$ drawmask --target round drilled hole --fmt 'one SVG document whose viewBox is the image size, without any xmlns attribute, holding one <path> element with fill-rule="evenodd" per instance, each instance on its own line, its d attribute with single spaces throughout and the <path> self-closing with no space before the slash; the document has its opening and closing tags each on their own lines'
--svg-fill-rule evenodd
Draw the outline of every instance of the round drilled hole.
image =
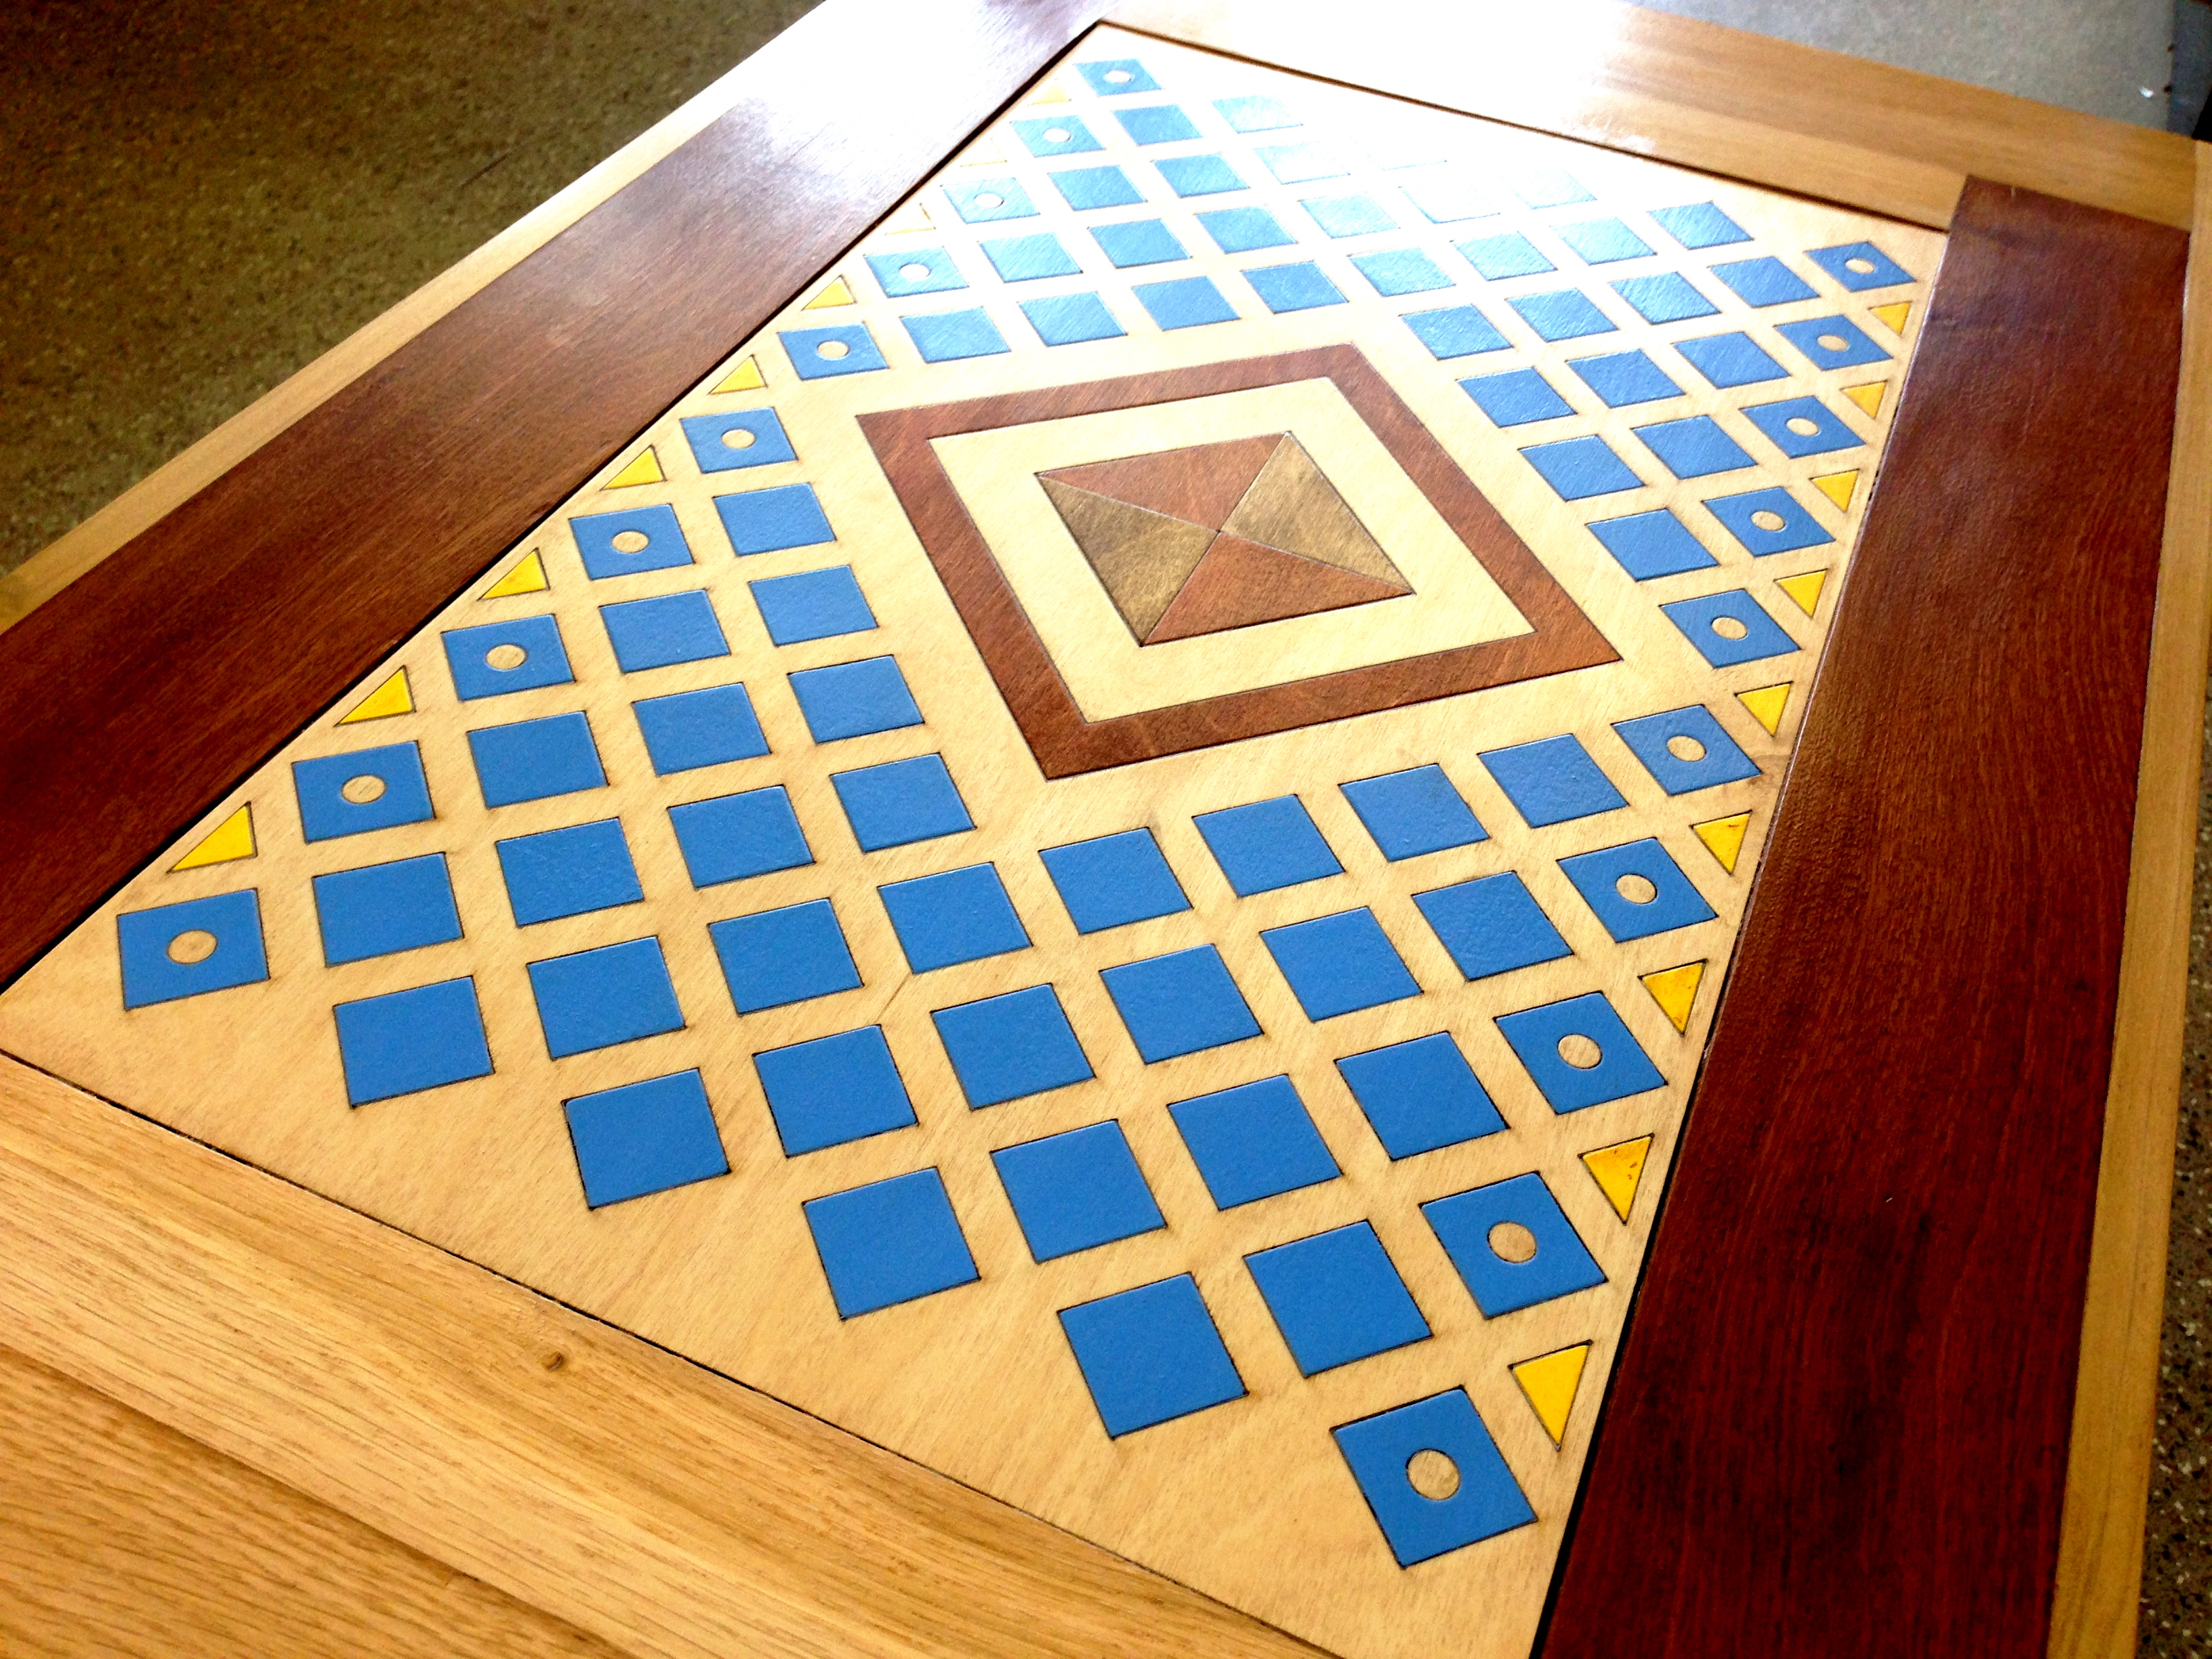
<svg viewBox="0 0 2212 1659">
<path fill-rule="evenodd" d="M 1615 890 L 1623 900 L 1636 905 L 1649 904 L 1656 899 L 1658 892 L 1656 884 L 1642 874 L 1631 872 L 1621 874 L 1614 883 Z"/>
<path fill-rule="evenodd" d="M 1874 274 L 1878 268 L 1874 261 L 1862 255 L 1850 258 L 1844 262 L 1844 268 L 1854 274 L 1863 276 Z"/>
<path fill-rule="evenodd" d="M 381 798 L 386 793 L 386 783 L 381 777 L 373 774 L 363 774 L 347 780 L 342 786 L 339 793 L 343 799 L 356 805 L 368 805 Z"/>
<path fill-rule="evenodd" d="M 170 940 L 165 951 L 172 961 L 180 965 L 194 965 L 207 960 L 216 950 L 217 941 L 214 934 L 204 929 L 188 929 L 179 933 Z"/>
<path fill-rule="evenodd" d="M 627 530 L 619 532 L 611 538 L 611 544 L 615 550 L 626 554 L 635 554 L 644 551 L 649 544 L 649 537 L 641 531 Z"/>
<path fill-rule="evenodd" d="M 1560 1038 L 1556 1046 L 1559 1058 L 1565 1063 L 1579 1070 L 1588 1070 L 1595 1067 L 1602 1058 L 1602 1052 L 1597 1042 L 1585 1035 L 1571 1032 Z"/>
<path fill-rule="evenodd" d="M 1444 1501 L 1454 1496 L 1460 1487 L 1461 1477 L 1458 1467 L 1446 1454 L 1432 1449 L 1424 1449 L 1414 1453 L 1405 1468 L 1408 1483 L 1419 1496 L 1432 1501 Z"/>
<path fill-rule="evenodd" d="M 982 191 L 973 198 L 974 205 L 985 211 L 993 211 L 1005 205 L 1006 198 L 998 193 Z"/>
<path fill-rule="evenodd" d="M 1686 733 L 1678 733 L 1669 738 L 1665 745 L 1668 753 L 1675 758 L 1685 763 L 1692 763 L 1702 761 L 1706 756 L 1706 748 L 1698 738 Z"/>
<path fill-rule="evenodd" d="M 1832 333 L 1825 333 L 1817 337 L 1817 343 L 1822 349 L 1832 353 L 1846 351 L 1849 348 L 1849 342 L 1844 337 Z"/>
<path fill-rule="evenodd" d="M 733 426 L 722 432 L 720 441 L 725 447 L 735 450 L 740 450 L 752 447 L 757 441 L 757 434 L 749 428 L 740 426 Z"/>
<path fill-rule="evenodd" d="M 815 349 L 817 356 L 829 360 L 840 360 L 848 356 L 851 349 L 848 343 L 843 340 L 832 338 L 818 342 Z"/>
<path fill-rule="evenodd" d="M 1751 514 L 1751 522 L 1757 528 L 1770 532 L 1777 532 L 1786 527 L 1787 520 L 1784 515 L 1769 508 L 1760 508 Z"/>
<path fill-rule="evenodd" d="M 1504 1220 L 1494 1224 L 1487 1233 L 1487 1246 L 1497 1257 L 1509 1263 L 1519 1264 L 1532 1261 L 1537 1253 L 1537 1243 L 1534 1234 L 1524 1225 L 1516 1221 Z"/>
<path fill-rule="evenodd" d="M 1747 637 L 1749 627 L 1741 619 L 1732 616 L 1722 615 L 1713 618 L 1710 624 L 1711 631 L 1721 638 L 1733 641 L 1741 641 Z"/>
<path fill-rule="evenodd" d="M 929 264 L 917 261 L 907 263 L 900 267 L 899 274 L 902 279 L 914 283 L 927 280 L 933 273 Z"/>
<path fill-rule="evenodd" d="M 1817 435 L 1820 430 L 1820 422 L 1811 418 L 1804 416 L 1790 416 L 1784 424 L 1790 431 L 1801 436 L 1809 436 Z"/>
<path fill-rule="evenodd" d="M 1042 136 L 1048 143 L 1056 145 L 1067 143 L 1073 136 L 1068 129 L 1055 126 L 1045 130 Z"/>
<path fill-rule="evenodd" d="M 1105 71 L 1103 78 L 1110 83 L 1117 85 L 1126 84 L 1133 79 L 1133 74 L 1128 70 L 1117 68 Z"/>
<path fill-rule="evenodd" d="M 509 672 L 520 667 L 527 660 L 528 653 L 522 646 L 511 642 L 504 642 L 493 647 L 485 653 L 484 661 L 489 667 L 501 672 Z"/>
</svg>

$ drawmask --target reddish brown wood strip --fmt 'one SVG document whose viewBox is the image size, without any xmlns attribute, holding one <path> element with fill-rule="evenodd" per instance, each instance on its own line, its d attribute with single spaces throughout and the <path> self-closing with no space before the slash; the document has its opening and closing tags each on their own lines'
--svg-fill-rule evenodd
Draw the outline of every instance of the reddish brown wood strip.
<svg viewBox="0 0 2212 1659">
<path fill-rule="evenodd" d="M 1543 1652 L 1550 1659 L 1637 1651 L 1658 1656 L 1936 1654 L 2034 1659 L 2044 1652 L 2060 1516 L 2124 907 L 2148 640 L 2172 428 L 2186 237 L 2178 231 L 1975 180 L 1963 197 L 1887 459 L 1765 860 L 1596 1449 Z"/>
<path fill-rule="evenodd" d="M 0 837 L 10 862 L 0 922 L 0 982 L 3 982 L 502 552 L 822 269 L 1096 18 L 1100 0 L 831 0 L 750 60 L 743 100 L 672 155 L 0 637 Z"/>
</svg>

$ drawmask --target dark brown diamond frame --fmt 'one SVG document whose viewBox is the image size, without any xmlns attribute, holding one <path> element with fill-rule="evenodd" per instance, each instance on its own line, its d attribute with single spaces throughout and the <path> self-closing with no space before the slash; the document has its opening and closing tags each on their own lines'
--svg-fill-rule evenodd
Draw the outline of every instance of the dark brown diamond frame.
<svg viewBox="0 0 2212 1659">
<path fill-rule="evenodd" d="M 1045 775 L 1066 776 L 1619 660 L 1617 653 L 1358 349 L 1338 346 L 862 416 L 859 422 Z M 931 446 L 940 437 L 1317 379 L 1331 381 L 1533 628 L 1533 633 L 1092 722 L 1086 721 Z"/>
</svg>

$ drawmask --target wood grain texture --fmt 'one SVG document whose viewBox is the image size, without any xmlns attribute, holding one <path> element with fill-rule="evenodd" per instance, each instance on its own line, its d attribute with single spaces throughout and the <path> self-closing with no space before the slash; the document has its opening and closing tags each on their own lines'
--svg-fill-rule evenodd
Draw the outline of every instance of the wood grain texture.
<svg viewBox="0 0 2212 1659">
<path fill-rule="evenodd" d="M 1571 0 L 1537 7 L 1483 0 L 1440 9 L 1415 0 L 1379 0 L 1348 30 L 1341 7 L 1322 0 L 1118 0 L 1111 22 L 1321 76 L 1805 193 L 1942 228 L 1969 173 L 2185 228 L 2191 222 L 2194 164 L 2188 139 L 2053 107 L 1997 92 L 1609 0 Z"/>
<path fill-rule="evenodd" d="M 1548 1659 L 1611 1652 L 1632 1624 L 1654 1655 L 1921 1653 L 2039 1656 L 2046 1641 L 2128 884 L 2130 830 L 2176 384 L 2185 239 L 2172 231 L 1978 180 L 1964 195 L 1897 427 L 1773 835 L 1603 1423 L 1545 1649 Z"/>
<path fill-rule="evenodd" d="M 649 1655 L 892 1655 L 1298 1654 L 1305 1646 L 986 1498 L 379 1224 L 141 1121 L 15 1062 L 0 1060 L 0 1337 L 28 1357 L 614 1645 Z"/>
<path fill-rule="evenodd" d="M 635 182 L 297 422 L 11 629 L 0 656 L 0 702 L 15 712 L 0 738 L 0 832 L 15 853 L 0 974 L 6 980 L 187 818 L 494 559 L 840 251 L 1091 20 L 1093 0 L 843 2 L 816 11 L 748 63 L 751 94 Z"/>
<path fill-rule="evenodd" d="M 465 1653 L 512 1655 L 517 1659 L 611 1659 L 618 1651 L 56 1372 L 0 1347 L 0 1650 L 27 1659 L 100 1654 L 157 1659 L 232 1659 L 233 1656 L 281 1654 L 303 1659 L 434 1659 Z"/>
</svg>

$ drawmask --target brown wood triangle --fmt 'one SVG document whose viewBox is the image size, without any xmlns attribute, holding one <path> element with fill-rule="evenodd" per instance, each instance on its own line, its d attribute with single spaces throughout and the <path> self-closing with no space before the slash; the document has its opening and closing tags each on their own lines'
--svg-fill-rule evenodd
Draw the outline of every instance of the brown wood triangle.
<svg viewBox="0 0 2212 1659">
<path fill-rule="evenodd" d="M 1049 475 L 1039 479 L 1060 516 L 1133 635 L 1141 642 L 1183 586 L 1214 538 L 1213 531 L 1076 488 Z"/>
<path fill-rule="evenodd" d="M 1043 479 L 1067 483 L 1126 504 L 1219 530 L 1286 438 L 1285 434 L 1212 443 L 1061 469 L 1039 475 Z"/>
<path fill-rule="evenodd" d="M 1358 573 L 1378 580 L 1404 585 L 1405 578 L 1295 438 L 1286 434 L 1221 527 L 1225 532 L 1304 557 Z"/>
<path fill-rule="evenodd" d="M 1369 603 L 1407 594 L 1409 588 L 1224 533 L 1218 537 L 1143 642 L 1148 645 Z"/>
</svg>

